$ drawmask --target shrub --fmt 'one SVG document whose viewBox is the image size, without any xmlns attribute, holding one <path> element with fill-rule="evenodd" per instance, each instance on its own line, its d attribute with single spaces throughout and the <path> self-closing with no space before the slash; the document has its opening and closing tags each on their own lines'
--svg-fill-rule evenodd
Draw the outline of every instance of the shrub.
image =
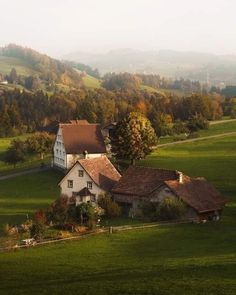
<svg viewBox="0 0 236 295">
<path fill-rule="evenodd" d="M 104 215 L 108 218 L 117 217 L 121 215 L 121 209 L 119 205 L 115 202 L 112 199 L 110 195 L 111 194 L 106 193 L 104 194 L 99 195 L 98 200 L 98 204 L 103 210 L 104 208 Z"/>
<path fill-rule="evenodd" d="M 79 204 L 76 208 L 76 215 L 77 217 L 80 221 L 81 225 L 84 224 L 89 225 L 87 226 L 91 227 L 91 222 L 94 221 L 96 222 L 98 217 L 96 208 L 89 202 L 85 203 L 86 202 Z"/>
<path fill-rule="evenodd" d="M 45 232 L 45 224 L 39 221 L 35 221 L 32 226 L 30 230 L 31 239 L 32 238 L 33 238 L 38 241 L 41 241 L 43 238 L 43 236 Z"/>
<path fill-rule="evenodd" d="M 65 195 L 63 195 L 57 199 L 54 203 L 52 203 L 47 213 L 47 221 L 50 222 L 52 221 L 53 222 L 57 224 L 62 225 L 67 221 L 68 217 L 68 208 L 69 210 L 68 201 L 68 197 Z"/>
<path fill-rule="evenodd" d="M 187 127 L 190 131 L 191 132 L 195 132 L 201 129 L 208 129 L 209 127 L 209 123 L 203 116 L 199 115 L 197 115 L 193 116 L 189 121 L 188 120 Z"/>
<path fill-rule="evenodd" d="M 157 209 L 157 215 L 160 220 L 171 220 L 180 219 L 184 214 L 186 209 L 184 203 L 180 200 L 176 198 L 172 198 L 169 197 L 165 198 L 160 202 L 160 203 Z"/>
</svg>

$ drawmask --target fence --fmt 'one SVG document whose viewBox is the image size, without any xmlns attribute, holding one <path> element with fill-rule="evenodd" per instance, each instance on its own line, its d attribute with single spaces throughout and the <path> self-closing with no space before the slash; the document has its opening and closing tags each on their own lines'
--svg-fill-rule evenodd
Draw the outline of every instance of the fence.
<svg viewBox="0 0 236 295">
<path fill-rule="evenodd" d="M 181 221 L 165 222 L 151 223 L 134 226 L 112 226 L 104 228 L 102 228 L 92 231 L 75 236 L 65 238 L 48 240 L 40 242 L 35 243 L 37 244 L 31 245 L 16 245 L 12 247 L 10 247 L 0 248 L 0 252 L 5 252 L 25 248 L 34 247 L 56 243 L 83 239 L 87 237 L 96 235 L 104 233 L 109 233 L 111 234 L 117 232 L 129 230 L 133 230 L 151 228 L 163 226 L 166 226 L 193 223 L 198 221 L 195 219 L 187 219 L 189 220 Z"/>
</svg>

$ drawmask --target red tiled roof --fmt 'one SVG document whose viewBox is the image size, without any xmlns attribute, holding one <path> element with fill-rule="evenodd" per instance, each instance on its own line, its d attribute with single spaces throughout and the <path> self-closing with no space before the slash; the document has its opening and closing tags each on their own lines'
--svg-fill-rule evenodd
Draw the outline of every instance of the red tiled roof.
<svg viewBox="0 0 236 295">
<path fill-rule="evenodd" d="M 106 149 L 102 134 L 101 132 L 100 125 L 96 124 L 59 124 L 62 129 L 62 133 L 64 144 L 65 149 L 67 154 L 83 154 L 86 150 L 89 154 L 92 153 L 106 153 Z"/>
<path fill-rule="evenodd" d="M 78 162 L 85 170 L 96 184 L 100 187 L 106 191 L 110 191 L 120 178 L 121 176 L 106 156 L 101 156 L 103 157 L 99 157 L 91 159 L 83 159 L 78 161 Z"/>
<path fill-rule="evenodd" d="M 125 172 L 122 177 L 113 189 L 112 192 L 117 193 L 131 195 L 143 196 L 147 196 L 158 187 L 163 184 L 165 180 L 176 180 L 178 177 L 178 173 L 172 170 L 160 169 L 146 167 L 136 166 L 130 166 Z"/>
<path fill-rule="evenodd" d="M 191 178 L 184 175 L 182 184 L 176 180 L 169 180 L 165 181 L 166 185 L 187 204 L 194 209 L 199 213 L 222 209 L 226 202 L 227 202 L 227 198 L 221 195 L 221 194 L 214 186 L 209 183 L 203 178 Z"/>
</svg>

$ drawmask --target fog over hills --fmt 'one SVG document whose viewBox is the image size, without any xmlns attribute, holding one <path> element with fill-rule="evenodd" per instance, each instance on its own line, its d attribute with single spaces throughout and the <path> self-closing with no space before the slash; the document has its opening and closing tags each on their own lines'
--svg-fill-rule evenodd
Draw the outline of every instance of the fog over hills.
<svg viewBox="0 0 236 295">
<path fill-rule="evenodd" d="M 187 78 L 194 80 L 199 80 L 202 82 L 208 82 L 211 84 L 217 85 L 221 83 L 230 84 L 236 84 L 236 55 L 218 55 L 207 53 L 189 52 L 169 50 L 151 51 L 144 51 L 129 49 L 119 49 L 110 51 L 104 54 L 95 54 L 77 51 L 63 56 L 63 59 L 71 60 L 85 63 L 95 68 L 98 68 L 101 73 L 112 72 L 123 72 L 125 71 L 134 73 L 136 72 L 150 74 L 158 74 L 169 77 L 178 78 L 180 77 Z"/>
</svg>

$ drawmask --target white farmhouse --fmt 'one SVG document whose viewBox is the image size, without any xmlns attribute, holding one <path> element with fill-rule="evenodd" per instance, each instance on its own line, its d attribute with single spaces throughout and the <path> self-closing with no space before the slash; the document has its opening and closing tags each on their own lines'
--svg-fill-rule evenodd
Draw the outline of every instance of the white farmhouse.
<svg viewBox="0 0 236 295">
<path fill-rule="evenodd" d="M 53 166 L 60 169 L 65 170 L 70 169 L 73 165 L 78 159 L 89 158 L 95 158 L 100 157 L 106 155 L 106 148 L 99 124 L 90 124 L 85 120 L 74 120 L 69 123 L 63 124 L 59 124 L 59 126 L 54 145 L 53 151 L 54 155 L 53 160 Z"/>
<path fill-rule="evenodd" d="M 110 192 L 113 187 L 117 183 L 121 176 L 106 156 L 96 158 L 88 159 L 84 159 L 78 160 L 62 179 L 58 185 L 60 186 L 61 190 L 61 195 L 67 195 L 72 201 L 74 200 L 77 205 L 82 202 L 92 201 L 96 203 L 98 195 L 106 192 Z"/>
</svg>

